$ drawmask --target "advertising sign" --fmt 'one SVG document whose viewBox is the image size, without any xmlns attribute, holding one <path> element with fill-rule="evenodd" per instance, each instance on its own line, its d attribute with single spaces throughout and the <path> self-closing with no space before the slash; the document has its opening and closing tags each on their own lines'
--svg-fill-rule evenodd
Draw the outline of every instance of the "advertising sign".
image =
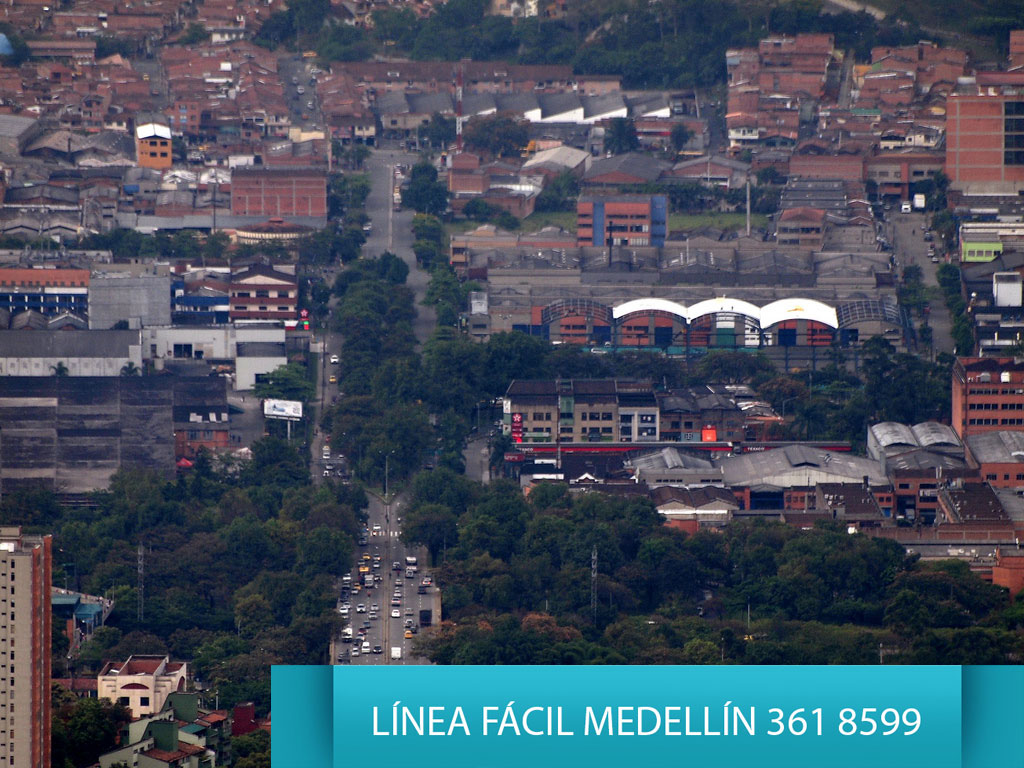
<svg viewBox="0 0 1024 768">
<path fill-rule="evenodd" d="M 272 399 L 268 399 L 264 401 L 263 408 L 265 418 L 271 418 L 298 421 L 302 419 L 303 405 L 301 401 L 292 401 Z"/>
</svg>

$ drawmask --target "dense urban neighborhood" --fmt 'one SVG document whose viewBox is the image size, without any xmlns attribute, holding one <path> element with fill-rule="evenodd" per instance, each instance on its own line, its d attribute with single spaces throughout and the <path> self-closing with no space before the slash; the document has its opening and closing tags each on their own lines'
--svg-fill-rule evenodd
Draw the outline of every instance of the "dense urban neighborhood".
<svg viewBox="0 0 1024 768">
<path fill-rule="evenodd" d="M 582 0 L 7 0 L 0 12 L 0 763 L 18 768 L 270 768 L 271 665 L 620 664 L 1019 664 L 1024 654 L 1024 11 L 1010 3 L 694 0 L 612 3 Z"/>
</svg>

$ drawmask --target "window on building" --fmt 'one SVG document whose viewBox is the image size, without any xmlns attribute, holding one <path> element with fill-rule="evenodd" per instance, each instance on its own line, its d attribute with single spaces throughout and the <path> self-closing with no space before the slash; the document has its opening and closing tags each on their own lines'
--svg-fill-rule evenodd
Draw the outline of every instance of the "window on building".
<svg viewBox="0 0 1024 768">
<path fill-rule="evenodd" d="M 142 696 L 139 701 L 140 705 L 140 706 L 145 707 L 149 706 L 150 700 L 151 699 L 147 696 Z"/>
</svg>

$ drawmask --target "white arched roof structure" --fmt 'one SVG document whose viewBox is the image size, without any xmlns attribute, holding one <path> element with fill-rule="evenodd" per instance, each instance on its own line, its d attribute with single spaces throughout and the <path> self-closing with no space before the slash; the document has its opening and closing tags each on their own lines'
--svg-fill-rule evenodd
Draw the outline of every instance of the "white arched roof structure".
<svg viewBox="0 0 1024 768">
<path fill-rule="evenodd" d="M 678 316 L 682 319 L 687 320 L 687 313 L 685 307 L 675 302 L 669 300 L 656 298 L 646 298 L 628 301 L 613 308 L 612 315 L 615 320 L 633 313 L 642 312 L 659 311 Z"/>
<path fill-rule="evenodd" d="M 775 301 L 763 306 L 760 311 L 761 327 L 766 329 L 780 322 L 788 320 L 808 320 L 820 323 L 833 328 L 838 328 L 838 321 L 836 309 L 816 300 L 794 298 Z"/>
<path fill-rule="evenodd" d="M 789 320 L 800 320 L 813 321 L 835 329 L 839 327 L 837 312 L 835 308 L 816 300 L 796 298 L 778 300 L 760 307 L 740 299 L 719 297 L 701 301 L 688 307 L 670 300 L 657 298 L 647 298 L 631 300 L 612 308 L 612 318 L 617 320 L 630 314 L 657 311 L 673 315 L 689 323 L 701 317 L 723 313 L 742 315 L 752 319 L 764 330 L 778 323 Z"/>
<path fill-rule="evenodd" d="M 762 310 L 753 304 L 742 300 L 726 298 L 715 298 L 699 302 L 686 309 L 686 316 L 690 322 L 700 317 L 722 313 L 729 313 L 747 316 L 759 322 L 762 315 Z"/>
</svg>

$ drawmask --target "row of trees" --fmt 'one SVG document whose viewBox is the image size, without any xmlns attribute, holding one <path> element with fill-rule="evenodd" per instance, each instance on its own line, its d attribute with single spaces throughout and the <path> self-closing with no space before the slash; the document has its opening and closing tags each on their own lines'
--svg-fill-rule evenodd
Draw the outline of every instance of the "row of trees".
<svg viewBox="0 0 1024 768">
<path fill-rule="evenodd" d="M 484 487 L 443 470 L 415 477 L 402 536 L 427 546 L 437 566 L 447 616 L 456 621 L 427 645 L 434 661 L 445 663 L 875 663 L 880 641 L 905 660 L 931 664 L 947 652 L 946 663 L 1003 663 L 1024 648 L 1024 602 L 1011 603 L 1004 590 L 983 582 L 962 563 L 921 564 L 893 541 L 848 535 L 842 526 L 822 525 L 810 533 L 779 524 L 733 524 L 722 532 L 688 535 L 666 525 L 647 499 L 615 498 L 593 493 L 572 496 L 562 484 L 541 485 L 525 500 L 514 485 L 500 482 Z M 596 551 L 597 578 L 591 579 L 591 563 Z"/>
<path fill-rule="evenodd" d="M 629 88 L 711 87 L 725 81 L 724 53 L 728 46 L 751 45 L 770 33 L 832 32 L 840 49 L 854 49 L 859 59 L 868 59 L 872 46 L 911 43 L 921 38 L 916 24 L 888 19 L 879 22 L 866 13 L 822 13 L 822 0 L 744 3 L 733 0 L 672 0 L 655 4 L 632 0 L 617 4 L 587 2 L 570 4 L 565 19 L 514 19 L 489 15 L 487 0 L 450 0 L 426 19 L 420 19 L 410 9 L 395 7 L 375 11 L 370 30 L 348 26 L 330 17 L 327 0 L 302 0 L 269 17 L 259 30 L 255 41 L 272 48 L 282 44 L 314 45 L 322 58 L 330 60 L 369 60 L 375 53 L 396 51 L 420 60 L 503 60 L 527 64 L 569 64 L 577 74 L 618 74 Z"/>
<path fill-rule="evenodd" d="M 334 448 L 348 457 L 356 475 L 369 483 L 382 483 L 387 471 L 393 479 L 406 475 L 420 466 L 431 441 L 432 432 L 427 411 L 413 385 L 419 365 L 412 325 L 416 313 L 412 291 L 404 285 L 409 267 L 395 255 L 386 252 L 376 259 L 360 259 L 339 275 L 333 290 L 340 300 L 334 316 L 335 330 L 343 336 L 342 358 L 345 362 L 339 382 L 341 397 L 324 415 L 323 428 L 331 435 L 330 442 Z"/>
</svg>

